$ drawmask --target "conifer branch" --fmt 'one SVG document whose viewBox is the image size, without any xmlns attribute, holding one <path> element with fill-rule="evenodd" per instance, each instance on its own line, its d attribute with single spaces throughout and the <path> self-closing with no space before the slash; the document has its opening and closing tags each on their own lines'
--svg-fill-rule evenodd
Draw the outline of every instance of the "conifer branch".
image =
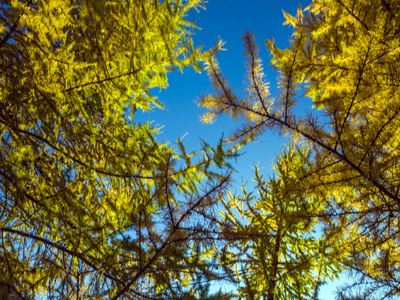
<svg viewBox="0 0 400 300">
<path fill-rule="evenodd" d="M 94 270 L 92 271 L 100 271 L 101 269 L 87 259 L 86 256 L 73 250 L 69 249 L 64 246 L 58 244 L 46 239 L 39 236 L 35 236 L 35 235 L 18 230 L 12 229 L 13 228 L 2 227 L 4 228 L 0 228 L 0 231 L 5 232 L 7 232 L 15 234 L 29 238 L 40 242 L 46 245 L 48 245 L 77 258 L 84 263 L 89 266 Z M 117 281 L 122 284 L 124 284 L 118 280 L 110 275 L 106 273 L 103 275 L 113 281 Z M 96 260 L 98 260 L 92 257 L 91 258 L 91 259 Z"/>
<path fill-rule="evenodd" d="M 166 246 L 170 244 L 175 242 L 173 238 L 180 226 L 180 225 L 191 213 L 196 208 L 206 199 L 221 189 L 228 181 L 232 173 L 231 171 L 228 175 L 215 186 L 198 199 L 195 203 L 190 205 L 177 221 L 175 227 L 173 227 L 163 243 L 156 251 L 153 255 L 148 261 L 128 282 L 125 287 L 118 291 L 116 293 L 110 300 L 117 300 L 121 296 L 128 291 L 131 286 L 141 277 L 146 270 L 152 266 L 155 261 L 159 258 Z"/>
</svg>

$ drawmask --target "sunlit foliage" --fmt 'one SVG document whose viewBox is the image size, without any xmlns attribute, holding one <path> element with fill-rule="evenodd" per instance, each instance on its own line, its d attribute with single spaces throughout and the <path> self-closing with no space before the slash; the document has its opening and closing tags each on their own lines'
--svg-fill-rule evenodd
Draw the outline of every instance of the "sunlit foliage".
<svg viewBox="0 0 400 300">
<path fill-rule="evenodd" d="M 270 128 L 309 143 L 313 150 L 307 173 L 299 184 L 308 197 L 324 197 L 326 210 L 320 219 L 325 223 L 326 238 L 340 234 L 347 239 L 345 249 L 349 251 L 348 257 L 339 262 L 359 275 L 355 283 L 342 293 L 343 297 L 359 289 L 371 298 L 375 293 L 381 297 L 400 295 L 400 251 L 399 244 L 400 178 L 399 173 L 400 145 L 399 141 L 400 85 L 399 73 L 400 51 L 400 2 L 395 0 L 315 0 L 305 9 L 299 8 L 296 17 L 284 12 L 286 23 L 294 28 L 289 48 L 283 50 L 276 47 L 273 40 L 267 40 L 266 44 L 272 56 L 271 63 L 279 73 L 279 92 L 274 97 L 269 94 L 253 35 L 247 32 L 244 36 L 249 81 L 248 96 L 242 97 L 235 94 L 224 77 L 215 59 L 209 61 L 208 70 L 216 91 L 214 95 L 203 96 L 200 105 L 209 109 L 203 120 L 210 123 L 217 115 L 227 114 L 236 120 L 243 119 L 243 126 L 237 129 L 229 139 L 236 148 L 249 142 Z M 307 97 L 312 100 L 313 109 L 299 113 L 309 102 Z"/>
<path fill-rule="evenodd" d="M 224 263 L 235 267 L 239 288 L 237 292 L 239 299 L 266 299 L 270 300 L 287 299 L 317 299 L 319 288 L 327 278 L 332 279 L 336 277 L 340 268 L 336 258 L 342 255 L 342 249 L 338 248 L 339 243 L 335 241 L 330 244 L 323 237 L 318 238 L 316 216 L 324 210 L 324 202 L 319 198 L 307 198 L 302 190 L 296 189 L 297 181 L 300 176 L 305 173 L 309 154 L 305 148 L 296 148 L 292 143 L 290 148 L 282 150 L 276 161 L 275 169 L 277 175 L 267 180 L 260 173 L 259 169 L 255 167 L 255 191 L 249 193 L 243 185 L 243 196 L 234 196 L 229 193 L 229 200 L 225 204 L 225 208 L 222 212 L 224 228 L 231 228 L 226 233 L 227 237 L 231 236 L 234 241 L 225 249 Z"/>
<path fill-rule="evenodd" d="M 0 230 L 0 290 L 2 296 L 29 299 L 41 296 L 60 299 L 99 299 L 178 298 L 193 299 L 207 295 L 203 285 L 191 283 L 214 279 L 216 275 L 208 269 L 207 263 L 213 259 L 206 233 L 195 228 L 205 227 L 211 206 L 229 179 L 228 172 L 215 173 L 214 160 L 221 169 L 225 166 L 225 154 L 221 147 L 215 150 L 205 144 L 199 153 L 187 153 L 180 142 L 174 147 L 156 140 L 157 128 L 135 122 L 134 115 L 138 109 L 146 110 L 163 105 L 148 92 L 152 87 L 167 88 L 167 72 L 189 66 L 199 70 L 198 62 L 211 54 L 194 48 L 190 36 L 193 25 L 184 18 L 188 10 L 202 6 L 201 1 L 146 1 L 142 0 L 86 1 L 55 0 L 49 1 L 23 1 L 11 0 L 0 4 Z"/>
</svg>

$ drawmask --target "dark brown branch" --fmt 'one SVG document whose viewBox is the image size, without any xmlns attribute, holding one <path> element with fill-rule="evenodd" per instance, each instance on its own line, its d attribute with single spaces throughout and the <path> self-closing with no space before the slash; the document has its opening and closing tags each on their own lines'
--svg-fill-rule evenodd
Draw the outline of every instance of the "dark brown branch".
<svg viewBox="0 0 400 300">
<path fill-rule="evenodd" d="M 42 244 L 48 245 L 57 249 L 74 257 L 78 258 L 87 265 L 91 267 L 93 270 L 98 271 L 102 269 L 98 267 L 94 264 L 95 263 L 90 262 L 84 255 L 75 251 L 69 249 L 64 246 L 58 244 L 41 237 L 36 236 L 32 234 L 17 230 L 11 228 L 3 227 L 4 228 L 0 228 L 0 231 L 5 232 L 7 232 L 15 234 L 29 238 L 44 243 Z M 103 275 L 113 281 L 116 281 L 123 285 L 125 285 L 121 281 L 117 279 L 106 273 Z"/>
<path fill-rule="evenodd" d="M 152 265 L 161 254 L 166 246 L 170 244 L 174 236 L 181 224 L 187 216 L 189 216 L 191 212 L 203 202 L 203 200 L 210 196 L 221 188 L 227 183 L 232 173 L 231 171 L 218 185 L 213 187 L 213 188 L 200 198 L 184 212 L 176 223 L 176 227 L 172 228 L 171 232 L 169 234 L 162 245 L 158 248 L 156 252 L 150 259 L 121 290 L 116 293 L 110 300 L 115 300 L 117 299 L 129 290 L 129 289 Z"/>
</svg>

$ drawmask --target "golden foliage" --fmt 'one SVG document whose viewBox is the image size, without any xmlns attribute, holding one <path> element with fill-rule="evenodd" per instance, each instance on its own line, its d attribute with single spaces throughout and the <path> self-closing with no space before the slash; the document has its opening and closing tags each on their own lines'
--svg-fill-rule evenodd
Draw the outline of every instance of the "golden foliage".
<svg viewBox="0 0 400 300">
<path fill-rule="evenodd" d="M 226 166 L 224 152 L 205 145 L 199 153 L 187 154 L 180 142 L 174 147 L 156 141 L 157 128 L 135 122 L 134 115 L 138 109 L 145 110 L 164 106 L 148 92 L 151 87 L 166 88 L 168 72 L 188 66 L 200 69 L 199 62 L 211 54 L 194 48 L 190 35 L 194 25 L 185 19 L 188 10 L 202 5 L 202 1 L 119 1 L 71 1 L 67 0 L 37 1 L 23 1 L 13 0 L 0 3 L 1 26 L 0 31 L 0 232 L 0 292 L 6 291 L 23 299 L 42 297 L 66 299 L 161 297 L 173 297 L 196 294 L 187 281 L 208 271 L 208 266 L 197 267 L 205 260 L 187 255 L 192 250 L 199 255 L 208 250 L 197 250 L 195 240 L 206 233 L 193 233 L 180 229 L 187 226 L 189 214 L 205 210 L 215 202 L 209 200 L 225 186 L 229 178 L 209 169 L 214 161 L 220 167 Z M 207 179 L 215 181 L 205 192 L 198 186 Z M 191 162 L 193 155 L 200 159 L 198 163 Z"/>
<path fill-rule="evenodd" d="M 286 23 L 295 27 L 289 48 L 283 50 L 276 47 L 273 40 L 265 42 L 272 55 L 271 62 L 280 75 L 278 95 L 273 99 L 267 92 L 267 85 L 259 79 L 263 77 L 252 34 L 244 34 L 245 52 L 251 67 L 248 72 L 250 96 L 242 99 L 234 94 L 215 61 L 209 62 L 209 74 L 217 92 L 213 95 L 204 96 L 199 105 L 209 108 L 208 114 L 214 117 L 221 114 L 228 114 L 234 119 L 244 119 L 243 126 L 236 130 L 229 139 L 235 147 L 248 143 L 268 129 L 274 129 L 310 144 L 314 148 L 309 168 L 309 174 L 300 182 L 309 197 L 320 196 L 326 199 L 326 216 L 327 232 L 345 232 L 347 228 L 357 226 L 357 234 L 345 234 L 347 242 L 353 253 L 347 262 L 341 262 L 361 274 L 364 279 L 358 283 L 372 293 L 382 288 L 387 295 L 400 294 L 400 262 L 397 258 L 400 200 L 399 153 L 400 103 L 400 37 L 398 29 L 400 25 L 400 3 L 395 0 L 370 1 L 362 0 L 315 0 L 303 11 L 299 9 L 296 17 L 285 13 Z M 294 108 L 302 105 L 304 96 L 312 99 L 313 107 L 303 114 L 296 113 Z"/>
</svg>

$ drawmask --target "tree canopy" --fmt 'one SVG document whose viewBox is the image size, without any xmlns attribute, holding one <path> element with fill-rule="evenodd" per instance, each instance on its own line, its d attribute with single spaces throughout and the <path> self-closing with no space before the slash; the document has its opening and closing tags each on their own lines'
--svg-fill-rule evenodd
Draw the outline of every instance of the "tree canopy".
<svg viewBox="0 0 400 300">
<path fill-rule="evenodd" d="M 0 151 L 0 291 L 2 295 L 22 299 L 45 297 L 65 299 L 118 298 L 130 299 L 145 298 L 205 298 L 207 291 L 201 282 L 218 277 L 207 264 L 212 260 L 212 247 L 205 247 L 209 233 L 195 229 L 211 226 L 207 220 L 210 209 L 230 179 L 222 147 L 212 148 L 205 143 L 199 153 L 187 153 L 180 141 L 174 146 L 156 140 L 157 127 L 136 122 L 134 116 L 137 109 L 146 110 L 162 105 L 148 90 L 154 87 L 167 88 L 167 73 L 190 65 L 199 71 L 199 61 L 212 54 L 193 47 L 190 35 L 194 25 L 185 19 L 188 10 L 202 5 L 201 1 L 57 1 L 3 1 L 0 5 L 1 28 L 0 43 L 0 132 L 1 136 Z"/>
<path fill-rule="evenodd" d="M 78 1 L 74 0 L 7 0 L 0 2 L 0 296 L 12 299 L 58 298 L 63 299 L 318 299 L 320 286 L 344 270 L 351 271 L 356 279 L 337 294 L 340 299 L 392 298 L 400 296 L 399 221 L 400 189 L 399 162 L 400 158 L 399 125 L 400 1 L 394 0 L 315 0 L 304 10 L 299 6 L 296 17 L 284 12 L 286 23 L 294 28 L 288 49 L 279 49 L 272 39 L 266 41 L 272 64 L 280 76 L 277 95 L 270 95 L 254 35 L 248 31 L 243 35 L 248 83 L 245 97 L 235 93 L 219 68 L 215 53 L 221 44 L 206 52 L 193 46 L 192 35 L 195 25 L 187 19 L 188 11 L 204 6 L 202 0 L 99 0 Z M 180 140 L 173 144 L 158 140 L 159 128 L 149 122 L 139 123 L 135 117 L 137 110 L 147 111 L 165 106 L 150 93 L 152 88 L 168 88 L 168 72 L 190 67 L 200 71 L 205 63 L 216 93 L 202 96 L 199 105 L 208 109 L 202 121 L 212 123 L 216 117 L 225 114 L 243 123 L 224 142 L 211 146 L 203 142 L 198 151 L 188 153 Z M 275 158 L 275 175 L 268 178 L 256 167 L 253 189 L 243 185 L 241 193 L 233 193 L 229 160 L 242 147 L 260 137 L 269 129 L 290 137 L 291 143 Z M 218 292 L 210 288 L 212 281 L 231 282 L 232 291 Z M 302 111 L 309 102 L 313 106 Z"/>
<path fill-rule="evenodd" d="M 300 6 L 296 17 L 284 12 L 286 23 L 294 28 L 289 48 L 282 50 L 275 46 L 273 39 L 265 41 L 272 56 L 271 63 L 280 74 L 278 95 L 271 97 L 266 82 L 254 37 L 251 33 L 244 33 L 245 55 L 247 59 L 248 95 L 243 98 L 235 93 L 222 73 L 215 58 L 209 59 L 208 70 L 216 92 L 202 97 L 200 106 L 210 109 L 203 117 L 204 122 L 212 122 L 215 117 L 225 113 L 235 120 L 243 119 L 243 124 L 228 139 L 236 149 L 262 135 L 266 130 L 271 129 L 308 143 L 313 150 L 307 165 L 308 172 L 298 179 L 298 186 L 308 198 L 322 197 L 326 203 L 324 213 L 313 215 L 323 223 L 326 239 L 340 237 L 344 239 L 341 246 L 346 255 L 338 258 L 341 265 L 355 272 L 359 277 L 353 285 L 341 292 L 344 298 L 359 290 L 370 298 L 375 294 L 384 297 L 400 295 L 399 250 L 398 246 L 400 189 L 399 164 L 399 141 L 398 136 L 400 104 L 399 97 L 399 39 L 400 5 L 399 1 L 329 0 L 315 0 L 303 10 Z M 312 100 L 313 109 L 299 113 L 307 96 Z"/>
</svg>

